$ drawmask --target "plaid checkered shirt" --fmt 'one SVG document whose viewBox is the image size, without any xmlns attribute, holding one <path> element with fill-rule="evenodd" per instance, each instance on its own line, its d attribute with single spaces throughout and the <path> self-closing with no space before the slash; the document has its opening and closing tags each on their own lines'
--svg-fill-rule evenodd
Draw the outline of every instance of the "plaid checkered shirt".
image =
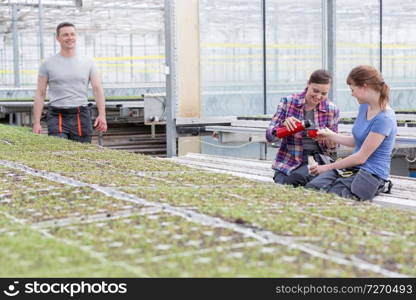
<svg viewBox="0 0 416 300">
<path fill-rule="evenodd" d="M 272 168 L 281 172 L 287 175 L 303 163 L 303 153 L 302 132 L 299 132 L 281 139 L 281 144 Z M 302 93 L 290 95 L 282 98 L 276 112 L 271 121 L 269 127 L 266 132 L 266 138 L 268 142 L 274 142 L 279 139 L 272 134 L 273 128 L 283 127 L 283 122 L 289 117 L 294 117 L 300 120 L 304 120 L 304 111 L 306 88 Z M 316 129 L 328 128 L 335 132 L 338 132 L 339 110 L 333 102 L 331 102 L 327 99 L 326 99 L 320 103 L 315 110 L 314 119 Z M 335 149 L 330 149 L 322 142 L 318 142 L 322 150 L 327 154 Z"/>
</svg>

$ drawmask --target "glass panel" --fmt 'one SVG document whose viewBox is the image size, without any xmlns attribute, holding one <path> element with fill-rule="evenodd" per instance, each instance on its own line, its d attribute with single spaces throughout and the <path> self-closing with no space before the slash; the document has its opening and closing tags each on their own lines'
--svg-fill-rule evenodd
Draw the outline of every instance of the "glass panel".
<svg viewBox="0 0 416 300">
<path fill-rule="evenodd" d="M 277 105 L 282 97 L 294 93 L 299 93 L 306 87 L 306 83 L 309 76 L 313 71 L 322 67 L 322 11 L 321 0 L 308 0 L 304 1 L 282 0 L 266 0 L 267 40 L 267 111 L 270 115 L 275 113 Z"/>
<path fill-rule="evenodd" d="M 201 50 L 200 62 L 201 70 L 202 116 L 218 116 L 256 114 L 263 113 L 263 80 L 262 57 L 262 33 L 261 0 L 200 0 L 200 32 Z"/>
<path fill-rule="evenodd" d="M 416 2 L 413 0 L 383 0 L 383 73 L 385 80 L 391 88 L 391 104 L 396 109 L 415 109 L 416 91 L 415 81 L 416 75 L 416 25 L 415 21 L 416 15 Z"/>
<path fill-rule="evenodd" d="M 103 83 L 108 86 L 131 86 L 131 82 L 136 86 L 164 88 L 165 77 L 164 72 L 165 59 L 164 54 L 164 0 L 142 1 L 120 1 L 115 4 L 106 0 L 95 0 L 92 9 L 80 9 L 74 6 L 74 1 L 65 0 L 65 8 L 58 7 L 56 1 L 48 1 L 50 5 L 43 7 L 44 41 L 45 59 L 59 52 L 59 45 L 55 39 L 55 28 L 58 23 L 69 20 L 74 23 L 78 30 L 77 49 L 78 53 L 94 57 L 101 74 Z M 32 87 L 36 85 L 38 69 L 40 64 L 39 18 L 38 9 L 27 1 L 19 1 L 20 5 L 17 15 L 17 23 L 20 55 L 19 59 L 20 79 L 22 87 Z M 12 6 L 0 5 L 0 16 L 4 16 L 0 24 L 0 76 L 2 87 L 14 87 L 14 81 L 12 20 Z"/>
<path fill-rule="evenodd" d="M 351 92 L 346 83 L 346 79 L 351 69 L 358 65 L 364 64 L 373 66 L 380 70 L 379 24 L 379 0 L 369 0 L 364 2 L 361 0 L 336 0 L 336 77 L 337 93 L 334 100 L 342 112 L 351 111 L 356 111 L 358 108 L 358 102 L 351 96 Z"/>
</svg>

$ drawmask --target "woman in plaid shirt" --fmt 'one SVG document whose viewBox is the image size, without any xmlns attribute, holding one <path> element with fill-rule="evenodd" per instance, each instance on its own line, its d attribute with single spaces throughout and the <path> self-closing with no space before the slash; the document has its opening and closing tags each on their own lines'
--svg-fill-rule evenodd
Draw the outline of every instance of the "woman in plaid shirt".
<svg viewBox="0 0 416 300">
<path fill-rule="evenodd" d="M 327 98 L 331 83 L 332 78 L 328 71 L 319 69 L 313 72 L 308 80 L 306 89 L 301 93 L 288 96 L 282 98 L 275 114 L 271 121 L 270 125 L 266 132 L 266 139 L 270 142 L 274 142 L 279 139 L 273 134 L 277 128 L 285 127 L 292 131 L 296 126 L 296 122 L 304 120 L 308 120 L 313 124 L 308 129 L 319 129 L 328 128 L 338 133 L 339 109 Z M 281 144 L 274 163 L 272 167 L 275 171 L 274 180 L 276 183 L 292 185 L 296 187 L 305 185 L 314 177 L 309 174 L 308 165 L 308 156 L 313 156 L 315 160 L 320 164 L 329 163 L 329 155 L 335 150 L 336 144 L 329 141 L 325 141 L 319 142 L 312 138 L 308 137 L 306 129 L 281 139 Z"/>
</svg>

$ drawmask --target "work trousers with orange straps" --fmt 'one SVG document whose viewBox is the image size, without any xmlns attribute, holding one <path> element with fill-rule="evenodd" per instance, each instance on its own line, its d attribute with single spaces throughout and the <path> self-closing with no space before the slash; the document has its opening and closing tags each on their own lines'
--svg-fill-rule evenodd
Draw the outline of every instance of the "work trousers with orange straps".
<svg viewBox="0 0 416 300">
<path fill-rule="evenodd" d="M 91 136 L 93 131 L 92 127 L 91 116 L 91 111 L 90 107 L 86 106 L 79 106 L 81 107 L 67 108 L 48 107 L 47 121 L 48 129 L 48 135 L 53 136 L 61 137 L 67 139 L 77 141 L 83 143 L 91 143 Z"/>
</svg>

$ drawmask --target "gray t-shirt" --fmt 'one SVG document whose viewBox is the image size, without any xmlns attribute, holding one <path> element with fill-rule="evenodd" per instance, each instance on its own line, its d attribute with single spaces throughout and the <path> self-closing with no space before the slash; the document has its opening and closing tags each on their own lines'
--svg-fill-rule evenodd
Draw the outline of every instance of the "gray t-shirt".
<svg viewBox="0 0 416 300">
<path fill-rule="evenodd" d="M 309 120 L 311 122 L 311 126 L 304 131 L 303 132 L 303 137 L 302 141 L 304 150 L 313 151 L 319 152 L 319 147 L 317 143 L 314 139 L 308 137 L 307 134 L 307 130 L 311 129 L 315 129 L 314 118 L 315 110 L 306 111 L 305 109 L 304 114 L 304 118 L 305 120 Z"/>
<path fill-rule="evenodd" d="M 58 53 L 44 61 L 39 68 L 39 76 L 47 77 L 48 83 L 49 106 L 66 108 L 88 105 L 88 87 L 91 77 L 97 73 L 97 68 L 92 58 L 77 55 L 72 57 L 64 57 Z"/>
</svg>

